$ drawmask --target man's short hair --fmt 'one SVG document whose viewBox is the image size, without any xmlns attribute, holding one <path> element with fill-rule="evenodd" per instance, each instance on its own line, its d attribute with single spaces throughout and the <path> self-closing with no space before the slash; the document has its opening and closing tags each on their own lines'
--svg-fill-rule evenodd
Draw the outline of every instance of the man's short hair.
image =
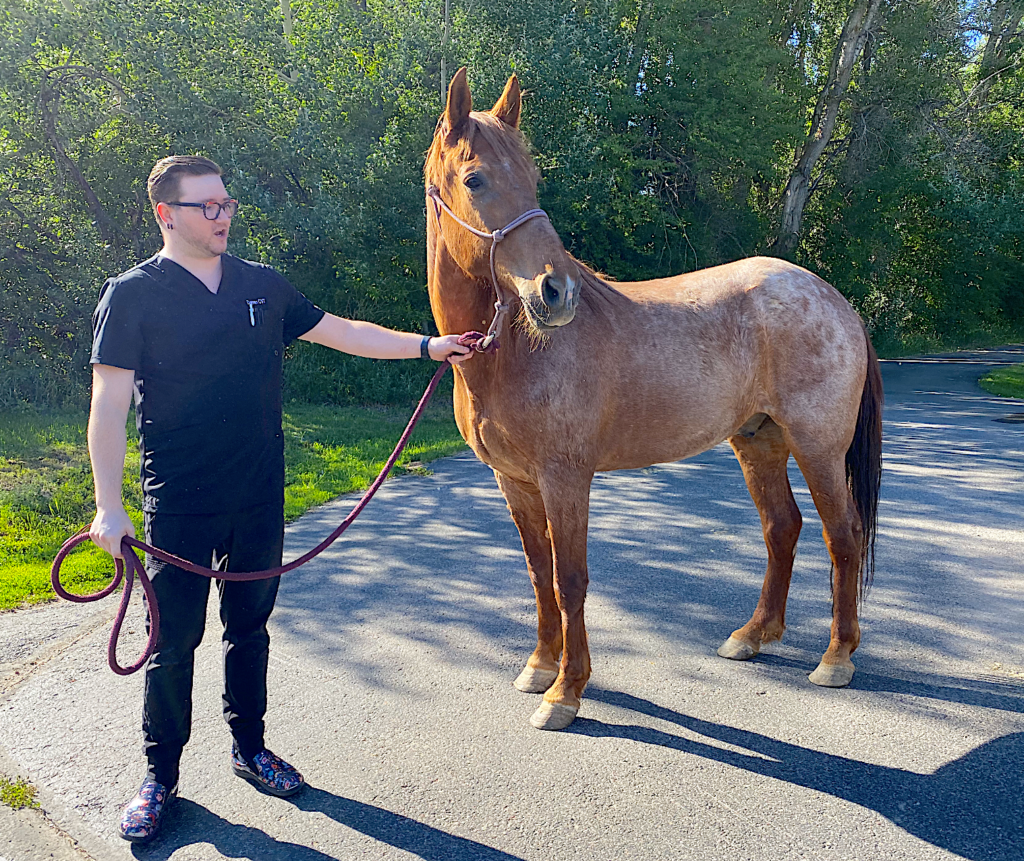
<svg viewBox="0 0 1024 861">
<path fill-rule="evenodd" d="M 180 177 L 187 176 L 223 175 L 222 169 L 210 159 L 195 155 L 177 155 L 160 159 L 152 169 L 147 182 L 149 197 L 155 213 L 158 202 L 175 202 L 180 192 Z"/>
</svg>

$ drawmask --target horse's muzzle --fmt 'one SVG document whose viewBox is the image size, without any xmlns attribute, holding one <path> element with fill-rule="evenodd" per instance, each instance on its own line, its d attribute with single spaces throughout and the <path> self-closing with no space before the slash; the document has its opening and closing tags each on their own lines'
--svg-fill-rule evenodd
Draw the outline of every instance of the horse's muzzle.
<svg viewBox="0 0 1024 861">
<path fill-rule="evenodd" d="M 553 329 L 566 325 L 574 319 L 578 298 L 578 283 L 549 271 L 543 274 L 531 284 L 528 290 L 520 289 L 520 295 L 528 321 L 540 331 Z"/>
</svg>

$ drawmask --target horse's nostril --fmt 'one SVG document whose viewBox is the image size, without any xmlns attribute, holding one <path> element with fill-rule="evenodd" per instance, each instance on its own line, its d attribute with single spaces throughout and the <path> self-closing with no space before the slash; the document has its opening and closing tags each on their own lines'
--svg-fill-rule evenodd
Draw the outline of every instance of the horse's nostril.
<svg viewBox="0 0 1024 861">
<path fill-rule="evenodd" d="M 546 305 L 551 306 L 555 304 L 559 301 L 561 294 L 554 280 L 550 277 L 545 277 L 542 287 L 542 299 Z"/>
</svg>

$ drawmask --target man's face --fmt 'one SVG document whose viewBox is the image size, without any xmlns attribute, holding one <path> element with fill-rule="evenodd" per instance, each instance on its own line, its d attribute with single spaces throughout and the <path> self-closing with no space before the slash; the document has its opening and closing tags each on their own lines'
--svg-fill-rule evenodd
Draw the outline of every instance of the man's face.
<svg viewBox="0 0 1024 861">
<path fill-rule="evenodd" d="M 216 257 L 226 251 L 231 219 L 223 209 L 215 220 L 206 219 L 202 208 L 174 206 L 168 208 L 178 244 L 186 246 L 188 251 L 196 257 Z M 179 189 L 176 201 L 186 203 L 223 203 L 230 199 L 221 177 L 211 174 L 202 176 L 184 176 L 179 178 Z"/>
</svg>

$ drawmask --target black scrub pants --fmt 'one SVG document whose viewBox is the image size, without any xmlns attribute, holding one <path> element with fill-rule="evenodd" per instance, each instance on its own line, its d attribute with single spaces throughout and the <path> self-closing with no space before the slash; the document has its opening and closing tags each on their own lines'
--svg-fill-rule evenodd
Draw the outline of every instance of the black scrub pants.
<svg viewBox="0 0 1024 861">
<path fill-rule="evenodd" d="M 144 747 L 148 762 L 148 777 L 172 788 L 177 782 L 180 756 L 191 732 L 194 651 L 203 638 L 210 579 L 152 558 L 146 560 L 160 611 L 160 635 L 146 667 L 143 720 Z M 223 712 L 235 741 L 246 760 L 264 748 L 264 719 L 267 703 L 266 683 L 269 649 L 267 622 L 274 606 L 280 577 L 246 582 L 216 581 L 220 597 L 220 616 L 223 626 L 224 683 Z M 282 560 L 284 526 L 283 505 L 279 502 L 224 515 L 146 514 L 145 521 L 146 542 L 199 565 L 230 571 L 255 571 L 278 567 Z"/>
</svg>

